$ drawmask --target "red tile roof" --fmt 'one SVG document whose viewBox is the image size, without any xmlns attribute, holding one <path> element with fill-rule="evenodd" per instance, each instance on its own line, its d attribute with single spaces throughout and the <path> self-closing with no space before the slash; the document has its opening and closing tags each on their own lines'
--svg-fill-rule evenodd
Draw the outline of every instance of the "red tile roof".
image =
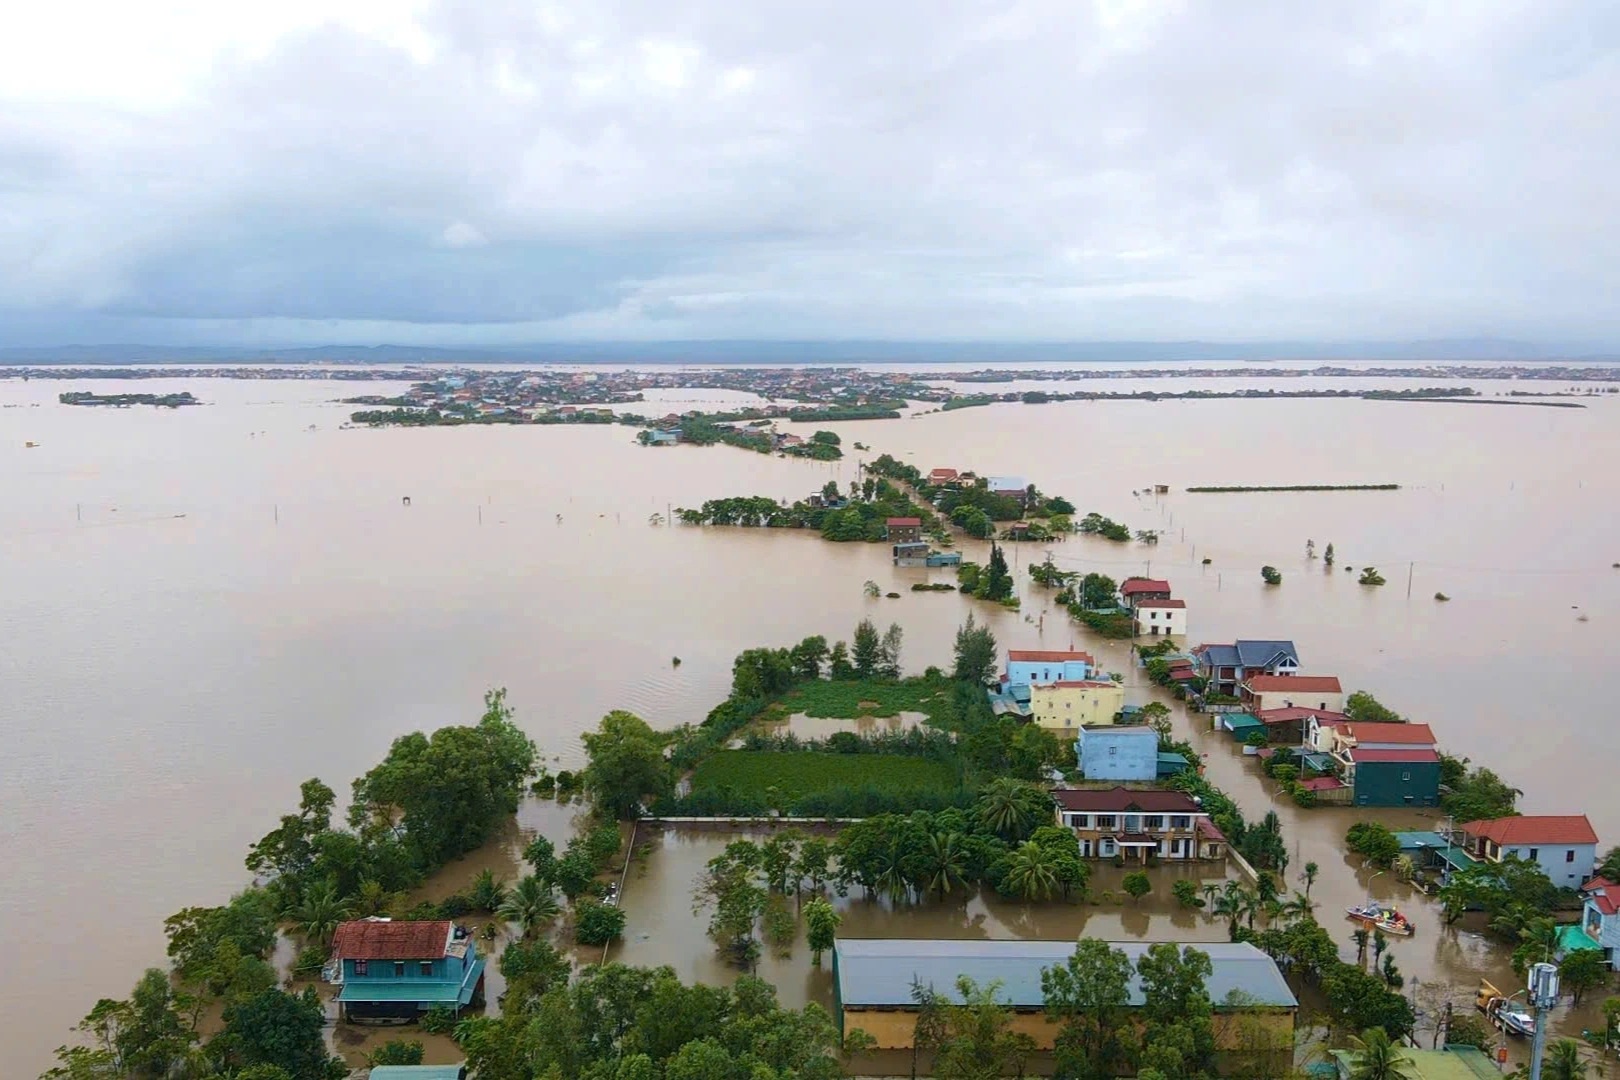
<svg viewBox="0 0 1620 1080">
<path fill-rule="evenodd" d="M 1357 763 L 1413 763 L 1438 762 L 1438 753 L 1431 747 L 1409 747 L 1385 749 L 1357 748 L 1349 750 L 1350 759 Z"/>
<path fill-rule="evenodd" d="M 1122 787 L 1101 790 L 1085 789 L 1057 789 L 1052 792 L 1054 800 L 1065 810 L 1094 813 L 1117 813 L 1129 810 L 1152 813 L 1196 814 L 1203 812 L 1192 798 L 1180 792 L 1165 790 L 1132 790 Z"/>
<path fill-rule="evenodd" d="M 1227 839 L 1219 828 L 1211 819 L 1206 817 L 1195 820 L 1195 830 L 1207 840 L 1216 841 L 1225 843 Z"/>
<path fill-rule="evenodd" d="M 1428 724 L 1407 723 L 1356 722 L 1351 721 L 1343 724 L 1341 730 L 1345 736 L 1355 739 L 1357 743 L 1385 743 L 1418 746 L 1433 746 L 1437 740 Z"/>
<path fill-rule="evenodd" d="M 1185 609 L 1186 601 L 1179 599 L 1162 599 L 1160 600 L 1144 600 L 1137 606 L 1141 609 Z"/>
<path fill-rule="evenodd" d="M 1581 892 L 1592 894 L 1589 898 L 1593 905 L 1605 916 L 1620 914 L 1620 887 L 1600 876 L 1587 882 L 1581 886 Z"/>
<path fill-rule="evenodd" d="M 1299 782 L 1301 788 L 1314 792 L 1342 789 L 1345 785 L 1335 777 L 1327 776 L 1321 776 L 1308 779 Z"/>
<path fill-rule="evenodd" d="M 360 920 L 342 923 L 336 930 L 333 940 L 333 952 L 339 959 L 412 960 L 435 959 L 445 956 L 452 925 L 448 920 L 388 922 Z"/>
<path fill-rule="evenodd" d="M 894 517 L 886 519 L 887 527 L 919 527 L 921 523 L 920 519 L 915 517 Z"/>
<path fill-rule="evenodd" d="M 936 482 L 948 481 L 956 479 L 958 475 L 957 470 L 950 468 L 935 468 L 929 472 L 929 480 Z"/>
<path fill-rule="evenodd" d="M 1011 650 L 1008 651 L 1009 662 L 1064 662 L 1074 660 L 1083 660 L 1089 665 L 1094 664 L 1093 657 L 1088 653 L 1075 651 Z"/>
<path fill-rule="evenodd" d="M 1342 693 L 1342 685 L 1336 676 L 1278 675 L 1256 675 L 1245 680 L 1245 685 L 1254 693 L 1297 691 L 1302 693 L 1315 692 Z"/>
<path fill-rule="evenodd" d="M 1121 587 L 1121 595 L 1127 597 L 1139 593 L 1170 592 L 1170 585 L 1168 581 L 1159 579 L 1135 578 L 1124 582 Z"/>
<path fill-rule="evenodd" d="M 1465 833 L 1486 838 L 1503 847 L 1531 844 L 1597 844 L 1598 838 L 1585 815 L 1527 815 L 1474 821 L 1461 826 Z"/>
</svg>

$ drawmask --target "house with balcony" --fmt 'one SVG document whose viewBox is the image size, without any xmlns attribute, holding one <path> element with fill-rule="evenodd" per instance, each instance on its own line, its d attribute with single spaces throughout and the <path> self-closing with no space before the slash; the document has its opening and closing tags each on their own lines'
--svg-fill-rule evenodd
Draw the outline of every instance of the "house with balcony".
<svg viewBox="0 0 1620 1080">
<path fill-rule="evenodd" d="M 1227 840 L 1196 801 L 1182 792 L 1167 790 L 1134 790 L 1115 786 L 1107 789 L 1067 788 L 1052 791 L 1058 823 L 1074 832 L 1081 858 L 1114 858 L 1117 854 L 1129 861 L 1145 862 L 1151 852 L 1160 859 L 1185 861 L 1225 859 Z"/>
<path fill-rule="evenodd" d="M 1177 599 L 1153 599 L 1140 601 L 1134 607 L 1135 632 L 1139 635 L 1156 636 L 1186 636 L 1186 601 Z"/>
<path fill-rule="evenodd" d="M 1330 732 L 1340 723 L 1348 721 L 1348 717 L 1341 713 L 1294 706 L 1256 710 L 1251 714 L 1261 721 L 1271 743 L 1290 746 L 1301 746 L 1314 751 L 1325 751 L 1327 747 L 1318 747 L 1308 741 L 1307 731 Z"/>
<path fill-rule="evenodd" d="M 1339 679 L 1335 676 L 1254 674 L 1245 679 L 1240 687 L 1239 698 L 1248 711 L 1257 715 L 1268 710 L 1299 707 L 1334 713 L 1342 712 L 1345 696 Z"/>
<path fill-rule="evenodd" d="M 1581 926 L 1587 936 L 1601 948 L 1611 970 L 1620 970 L 1620 885 L 1598 875 L 1581 885 L 1580 893 L 1583 903 Z"/>
<path fill-rule="evenodd" d="M 1597 857 L 1598 838 L 1586 815 L 1524 815 L 1467 822 L 1460 827 L 1469 854 L 1486 861 L 1500 862 L 1509 855 L 1537 864 L 1555 886 L 1575 888 L 1592 879 Z"/>
<path fill-rule="evenodd" d="M 1082 727 L 1111 725 L 1116 723 L 1125 706 L 1123 686 L 1107 679 L 1098 680 L 1061 680 L 1049 683 L 1036 683 L 1030 687 L 1030 714 L 1035 724 L 1054 733 L 1064 742 L 1074 742 Z"/>
<path fill-rule="evenodd" d="M 1229 644 L 1205 644 L 1194 649 L 1193 654 L 1210 692 L 1236 697 L 1242 684 L 1254 675 L 1273 675 L 1296 676 L 1300 668 L 1299 656 L 1293 642 L 1285 640 L 1239 640 Z"/>
<path fill-rule="evenodd" d="M 334 934 L 332 964 L 335 982 L 342 988 L 337 1000 L 344 1020 L 409 1020 L 438 1005 L 455 1012 L 483 1001 L 485 961 L 479 955 L 471 932 L 447 920 L 399 921 L 372 918 L 341 923 Z"/>
</svg>

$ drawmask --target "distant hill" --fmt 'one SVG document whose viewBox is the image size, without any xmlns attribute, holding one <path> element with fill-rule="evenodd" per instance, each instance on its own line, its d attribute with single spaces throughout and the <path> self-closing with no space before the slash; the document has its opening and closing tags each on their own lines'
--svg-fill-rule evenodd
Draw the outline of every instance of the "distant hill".
<svg viewBox="0 0 1620 1080">
<path fill-rule="evenodd" d="M 602 363 L 739 364 L 1038 362 L 1053 365 L 1118 362 L 1167 362 L 1370 361 L 1383 362 L 1553 361 L 1591 363 L 1620 361 L 1620 350 L 1593 354 L 1588 349 L 1560 349 L 1526 342 L 1492 339 L 1448 339 L 1427 341 L 1351 343 L 1313 342 L 1210 343 L 1197 341 L 1165 342 L 992 343 L 896 341 L 759 341 L 561 342 L 502 347 L 346 346 L 339 345 L 267 349 L 257 348 L 119 344 L 0 348 L 0 365 L 45 364 L 199 364 L 308 363 L 366 365 L 389 364 L 517 363 L 597 364 Z"/>
</svg>

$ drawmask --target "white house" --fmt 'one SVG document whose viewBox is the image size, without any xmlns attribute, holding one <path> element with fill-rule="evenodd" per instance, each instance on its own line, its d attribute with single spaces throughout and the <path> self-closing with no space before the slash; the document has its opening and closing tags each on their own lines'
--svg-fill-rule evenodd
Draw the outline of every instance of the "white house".
<svg viewBox="0 0 1620 1080">
<path fill-rule="evenodd" d="M 1186 624 L 1186 602 L 1179 599 L 1140 600 L 1135 606 L 1135 629 L 1137 634 L 1152 636 L 1183 636 L 1187 633 Z"/>
<path fill-rule="evenodd" d="M 1241 685 L 1239 697 L 1250 712 L 1287 708 L 1305 708 L 1323 712 L 1342 713 L 1345 699 L 1340 681 L 1336 676 L 1279 675 L 1256 674 L 1248 677 Z"/>
<path fill-rule="evenodd" d="M 1554 885 L 1574 889 L 1591 879 L 1596 862 L 1598 838 L 1585 815 L 1525 815 L 1474 821 L 1461 825 L 1469 853 L 1488 861 L 1500 862 L 1509 855 L 1538 864 Z"/>
</svg>

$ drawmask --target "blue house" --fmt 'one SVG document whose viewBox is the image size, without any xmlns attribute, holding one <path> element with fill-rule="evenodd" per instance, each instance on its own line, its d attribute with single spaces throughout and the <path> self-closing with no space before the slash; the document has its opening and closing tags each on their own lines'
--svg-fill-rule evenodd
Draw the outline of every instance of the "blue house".
<svg viewBox="0 0 1620 1080">
<path fill-rule="evenodd" d="M 338 1000 L 342 1017 L 351 1020 L 409 1020 L 437 1005 L 455 1011 L 482 1001 L 485 961 L 479 956 L 471 933 L 447 920 L 396 922 L 377 918 L 342 923 L 335 933 L 333 959 L 341 989 Z"/>
<path fill-rule="evenodd" d="M 1082 774 L 1086 780 L 1135 781 L 1154 781 L 1158 775 L 1158 734 L 1148 726 L 1091 725 L 1081 727 L 1075 744 Z"/>
<path fill-rule="evenodd" d="M 1095 661 L 1088 653 L 1074 651 L 1009 650 L 1005 681 L 1013 687 L 1051 684 L 1061 681 L 1086 681 L 1097 677 Z"/>
<path fill-rule="evenodd" d="M 1300 668 L 1299 654 L 1291 640 L 1239 640 L 1231 644 L 1208 644 L 1199 646 L 1193 652 L 1210 691 L 1236 697 L 1241 684 L 1249 677 L 1258 674 L 1277 675 L 1297 675 Z"/>
<path fill-rule="evenodd" d="M 1581 926 L 1587 936 L 1601 948 L 1611 969 L 1620 970 L 1620 886 L 1599 875 L 1582 885 L 1583 910 Z"/>
</svg>

